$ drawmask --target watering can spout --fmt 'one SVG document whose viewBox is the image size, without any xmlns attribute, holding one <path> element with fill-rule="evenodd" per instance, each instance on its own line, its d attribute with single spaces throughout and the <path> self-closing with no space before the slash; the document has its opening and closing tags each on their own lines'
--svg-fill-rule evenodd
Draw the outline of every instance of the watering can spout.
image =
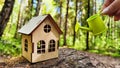
<svg viewBox="0 0 120 68">
<path fill-rule="evenodd" d="M 75 26 L 75 30 L 77 33 L 78 29 L 79 29 L 88 30 L 86 31 L 91 31 L 93 30 L 87 27 L 83 27 L 77 22 Z"/>
<path fill-rule="evenodd" d="M 91 29 L 86 27 L 81 27 L 80 25 L 80 29 L 86 30 L 89 31 L 93 31 Z"/>
</svg>

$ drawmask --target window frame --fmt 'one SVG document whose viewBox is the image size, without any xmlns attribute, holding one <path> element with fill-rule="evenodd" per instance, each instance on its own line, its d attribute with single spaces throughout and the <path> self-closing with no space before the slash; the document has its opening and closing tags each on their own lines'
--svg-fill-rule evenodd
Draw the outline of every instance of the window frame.
<svg viewBox="0 0 120 68">
<path fill-rule="evenodd" d="M 28 40 L 26 38 L 24 41 L 24 51 L 28 52 Z"/>
<path fill-rule="evenodd" d="M 48 24 L 47 23 L 44 27 L 44 31 L 45 33 L 49 33 L 51 30 L 51 26 Z"/>
<path fill-rule="evenodd" d="M 44 40 L 40 40 L 37 44 L 37 53 L 40 54 L 44 54 L 45 52 L 45 41 Z"/>
<path fill-rule="evenodd" d="M 52 40 L 49 41 L 48 52 L 54 52 L 56 48 L 56 41 L 52 39 Z"/>
</svg>

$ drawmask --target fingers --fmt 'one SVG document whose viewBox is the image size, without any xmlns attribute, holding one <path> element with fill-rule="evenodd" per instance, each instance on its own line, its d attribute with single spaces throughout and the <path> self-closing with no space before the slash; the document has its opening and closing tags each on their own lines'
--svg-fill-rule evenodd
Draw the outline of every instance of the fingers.
<svg viewBox="0 0 120 68">
<path fill-rule="evenodd" d="M 114 0 L 105 0 L 105 1 L 102 7 L 102 10 L 110 5 Z"/>
<path fill-rule="evenodd" d="M 118 3 L 118 1 L 120 2 L 120 0 L 114 0 L 116 1 L 113 1 L 110 5 L 105 8 L 104 9 L 102 12 L 102 14 L 107 15 L 114 15 L 119 9 L 119 7 L 118 7 L 120 3 Z"/>
<path fill-rule="evenodd" d="M 120 16 L 120 9 L 114 14 Z"/>
<path fill-rule="evenodd" d="M 114 16 L 114 20 L 116 21 L 120 20 L 120 10 L 118 11 L 117 12 Z"/>
<path fill-rule="evenodd" d="M 120 0 L 105 0 L 104 4 L 103 5 L 101 14 L 104 15 L 114 16 L 114 20 L 116 21 L 120 20 L 120 5 L 119 7 L 120 3 Z"/>
</svg>

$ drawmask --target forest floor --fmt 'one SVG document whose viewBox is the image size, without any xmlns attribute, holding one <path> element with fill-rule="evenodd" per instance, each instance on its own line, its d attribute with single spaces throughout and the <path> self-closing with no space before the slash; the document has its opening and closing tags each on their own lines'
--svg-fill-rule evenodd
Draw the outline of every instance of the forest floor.
<svg viewBox="0 0 120 68">
<path fill-rule="evenodd" d="M 0 57 L 0 68 L 120 68 L 120 58 L 115 58 L 108 56 L 106 56 L 98 54 L 88 52 L 84 51 L 80 51 L 68 48 L 60 48 L 59 51 L 59 57 L 57 58 L 44 61 L 32 64 L 33 63 L 28 62 L 25 58 L 21 57 L 14 57 L 7 59 L 3 58 L 3 56 Z"/>
</svg>

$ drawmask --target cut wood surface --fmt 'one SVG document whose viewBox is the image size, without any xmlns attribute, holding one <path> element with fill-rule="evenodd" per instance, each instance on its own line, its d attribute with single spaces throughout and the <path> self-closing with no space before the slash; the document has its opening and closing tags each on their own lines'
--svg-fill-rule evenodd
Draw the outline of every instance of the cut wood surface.
<svg viewBox="0 0 120 68">
<path fill-rule="evenodd" d="M 5 60 L 5 63 L 0 63 L 0 68 L 120 68 L 120 60 L 119 58 L 115 58 L 107 56 L 100 55 L 86 52 L 84 51 L 78 51 L 73 49 L 67 48 L 60 48 L 59 51 L 59 57 L 54 59 L 51 59 L 49 60 L 36 63 L 33 64 L 27 61 L 25 58 L 21 57 L 13 57 L 7 60 Z"/>
</svg>

